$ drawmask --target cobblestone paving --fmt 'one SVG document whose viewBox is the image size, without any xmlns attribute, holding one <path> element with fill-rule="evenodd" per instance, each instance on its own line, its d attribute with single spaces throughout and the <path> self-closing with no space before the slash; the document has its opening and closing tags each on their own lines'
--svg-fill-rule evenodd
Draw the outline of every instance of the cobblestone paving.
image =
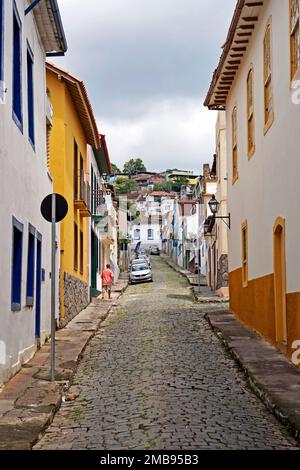
<svg viewBox="0 0 300 470">
<path fill-rule="evenodd" d="M 243 376 L 211 330 L 204 318 L 204 309 L 193 302 L 186 280 L 171 270 L 161 259 L 153 259 L 154 283 L 130 287 L 87 348 L 71 389 L 80 391 L 80 397 L 74 402 L 64 403 L 42 440 L 36 445 L 35 449 L 184 449 L 279 449 L 296 448 L 296 443 L 256 397 L 248 389 Z"/>
</svg>

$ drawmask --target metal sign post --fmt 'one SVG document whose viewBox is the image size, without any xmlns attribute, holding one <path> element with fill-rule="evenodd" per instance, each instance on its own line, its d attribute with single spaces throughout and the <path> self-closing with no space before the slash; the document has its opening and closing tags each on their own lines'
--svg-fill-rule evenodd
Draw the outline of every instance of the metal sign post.
<svg viewBox="0 0 300 470">
<path fill-rule="evenodd" d="M 55 380 L 55 343 L 56 321 L 55 315 L 56 283 L 56 223 L 61 221 L 66 217 L 68 210 L 68 204 L 64 197 L 58 194 L 49 194 L 43 201 L 41 205 L 41 212 L 45 220 L 51 223 L 51 347 L 50 360 L 51 364 L 50 371 L 51 382 Z"/>
<path fill-rule="evenodd" d="M 56 330 L 55 307 L 55 300 L 56 292 L 55 294 L 56 287 L 55 283 L 56 279 L 56 195 L 52 193 L 52 212 L 51 223 L 52 227 L 51 244 L 51 374 L 51 381 L 55 381 L 55 334 Z"/>
<path fill-rule="evenodd" d="M 198 213 L 198 238 L 197 236 L 198 242 L 198 292 L 200 295 L 201 291 L 201 251 L 200 236 L 201 218 L 201 200 L 199 196 Z"/>
</svg>

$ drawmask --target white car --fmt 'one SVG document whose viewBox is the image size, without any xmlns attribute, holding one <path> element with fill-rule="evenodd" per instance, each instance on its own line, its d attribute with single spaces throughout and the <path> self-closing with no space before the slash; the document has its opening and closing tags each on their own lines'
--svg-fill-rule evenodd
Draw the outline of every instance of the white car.
<svg viewBox="0 0 300 470">
<path fill-rule="evenodd" d="M 151 263 L 149 258 L 145 257 L 140 257 L 140 258 L 132 260 L 131 265 L 132 266 L 134 264 L 140 264 L 147 263 L 150 269 L 151 269 Z"/>
<path fill-rule="evenodd" d="M 133 284 L 141 282 L 153 282 L 151 270 L 147 262 L 144 261 L 139 263 L 135 262 L 132 263 L 129 274 L 129 284 Z M 138 260 L 133 260 L 136 261 Z"/>
</svg>

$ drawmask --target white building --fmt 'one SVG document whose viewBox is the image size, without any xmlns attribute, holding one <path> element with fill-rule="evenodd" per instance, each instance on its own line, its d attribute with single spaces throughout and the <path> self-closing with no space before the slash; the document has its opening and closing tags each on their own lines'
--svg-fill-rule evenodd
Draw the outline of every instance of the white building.
<svg viewBox="0 0 300 470">
<path fill-rule="evenodd" d="M 290 357 L 293 350 L 293 343 L 300 338 L 300 253 L 299 249 L 300 227 L 298 214 L 299 186 L 300 107 L 299 103 L 300 41 L 299 18 L 300 0 L 264 0 L 260 2 L 245 2 L 240 0 L 237 5 L 219 65 L 215 73 L 205 104 L 211 109 L 225 109 L 227 126 L 228 182 L 228 210 L 231 214 L 231 229 L 229 233 L 229 262 L 230 300 L 231 310 L 247 324 L 269 340 Z"/>
<path fill-rule="evenodd" d="M 138 243 L 146 250 L 148 250 L 152 247 L 157 247 L 162 250 L 162 236 L 163 228 L 162 205 L 164 205 L 164 210 L 166 210 L 166 201 L 170 200 L 171 198 L 169 193 L 159 191 L 155 191 L 147 195 L 139 197 L 135 205 L 137 210 L 140 215 L 130 226 L 130 231 L 132 243 L 130 249 L 134 250 Z"/>
<path fill-rule="evenodd" d="M 112 171 L 105 136 L 100 134 L 100 141 L 101 145 L 99 149 L 92 149 L 89 145 L 88 149 L 90 165 L 91 191 L 91 208 L 92 216 L 90 222 L 90 284 L 92 296 L 98 296 L 102 289 L 102 281 L 101 276 L 104 268 L 110 263 L 116 281 L 118 279 L 120 271 L 118 265 L 118 242 L 117 219 L 117 211 L 114 205 L 112 196 L 113 186 L 107 183 L 106 178 Z"/>
<path fill-rule="evenodd" d="M 222 297 L 228 298 L 229 294 L 228 281 L 228 232 L 230 224 L 228 217 L 227 200 L 227 179 L 226 128 L 226 117 L 225 112 L 219 112 L 217 117 L 216 128 L 216 152 L 211 171 L 211 175 L 206 184 L 206 190 L 209 197 L 205 197 L 206 203 L 206 211 L 209 209 L 208 204 L 213 194 L 219 203 L 218 212 L 214 218 L 209 210 L 205 239 L 206 247 L 206 254 L 207 258 L 206 262 L 208 275 L 208 285 Z"/>
<path fill-rule="evenodd" d="M 46 0 L 36 5 L 33 10 L 26 12 L 30 2 L 22 0 L 9 1 L 1 0 L 0 5 L 0 73 L 1 85 L 0 126 L 0 192 L 1 196 L 0 215 L 1 224 L 0 251 L 0 298 L 1 320 L 0 337 L 2 353 L 0 359 L 0 384 L 6 381 L 27 361 L 32 357 L 39 344 L 43 343 L 50 330 L 50 225 L 41 217 L 40 206 L 45 196 L 52 192 L 52 180 L 47 167 L 46 135 L 47 121 L 51 123 L 51 115 L 46 93 L 45 62 L 45 54 L 52 52 L 63 53 L 67 49 L 56 0 Z"/>
</svg>

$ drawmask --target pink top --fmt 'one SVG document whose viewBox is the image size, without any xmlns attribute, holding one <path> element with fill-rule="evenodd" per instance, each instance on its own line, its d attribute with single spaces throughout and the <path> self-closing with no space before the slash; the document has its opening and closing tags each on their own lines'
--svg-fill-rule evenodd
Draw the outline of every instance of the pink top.
<svg viewBox="0 0 300 470">
<path fill-rule="evenodd" d="M 111 286 L 113 281 L 114 275 L 113 277 L 113 273 L 109 268 L 108 270 L 107 268 L 103 270 L 102 277 L 102 282 L 103 286 Z"/>
</svg>

